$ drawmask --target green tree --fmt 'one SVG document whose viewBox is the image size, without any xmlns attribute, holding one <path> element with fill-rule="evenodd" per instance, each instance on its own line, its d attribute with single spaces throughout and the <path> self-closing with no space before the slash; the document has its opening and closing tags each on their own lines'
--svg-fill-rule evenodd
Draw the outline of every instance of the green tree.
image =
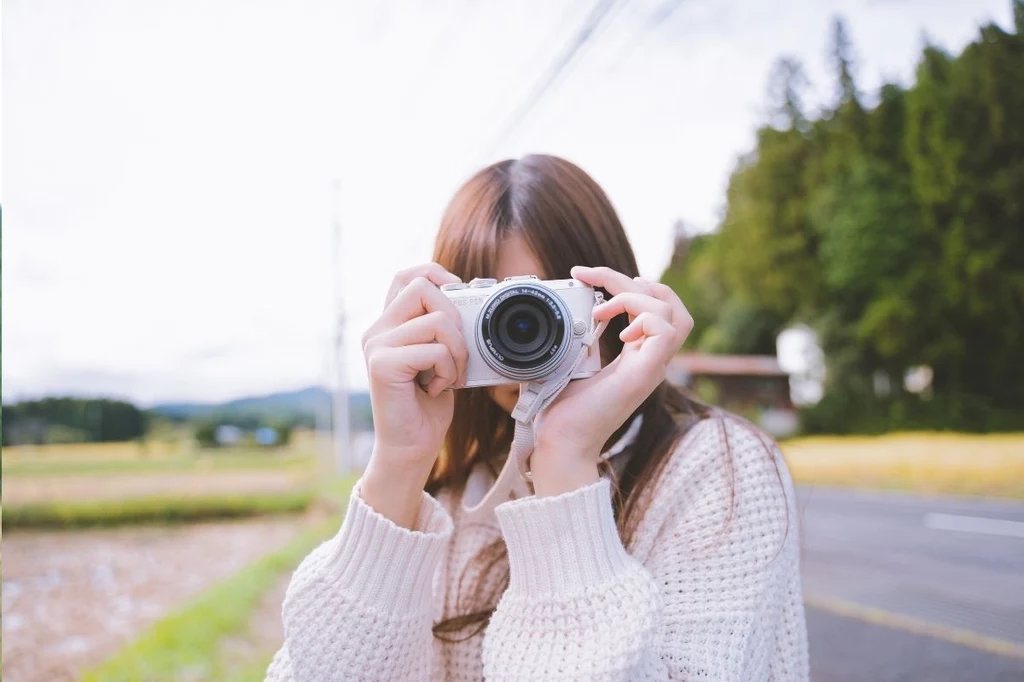
<svg viewBox="0 0 1024 682">
<path fill-rule="evenodd" d="M 832 43 L 830 53 L 830 59 L 837 81 L 837 108 L 856 103 L 859 104 L 859 96 L 854 76 L 855 64 L 852 41 L 845 20 L 838 16 L 833 20 L 832 33 Z"/>
<path fill-rule="evenodd" d="M 47 432 L 53 428 L 58 439 L 65 440 L 78 433 L 81 439 L 97 442 L 129 441 L 143 436 L 147 427 L 147 415 L 133 404 L 122 401 L 102 399 L 85 399 L 66 397 L 55 397 L 31 401 L 24 401 L 4 406 L 6 422 L 3 432 L 3 442 L 8 445 L 26 441 L 31 442 L 44 442 L 48 440 Z"/>
<path fill-rule="evenodd" d="M 1024 347 L 1024 200 L 1024 56 L 1024 40 L 992 25 L 981 28 L 981 36 L 956 59 L 933 47 L 926 49 L 917 73 L 917 85 L 907 94 L 907 155 L 913 192 L 921 208 L 920 219 L 935 245 L 933 338 L 922 350 L 923 360 L 934 366 L 936 389 L 951 394 L 988 395 L 1002 402 L 1024 403 L 1024 364 L 1019 361 L 1020 348 Z"/>
<path fill-rule="evenodd" d="M 793 59 L 779 59 L 769 82 L 770 122 L 757 131 L 755 148 L 738 162 L 728 184 L 726 209 L 717 232 L 684 244 L 685 260 L 675 259 L 664 277 L 707 324 L 696 340 L 700 348 L 722 352 L 774 352 L 775 333 L 794 322 L 811 324 L 826 350 L 830 385 L 826 403 L 816 414 L 818 428 L 877 430 L 892 427 L 1020 428 L 1018 415 L 1024 404 L 1024 279 L 1024 0 L 1014 0 L 1015 34 L 990 24 L 956 57 L 930 45 L 923 50 L 913 86 L 882 85 L 876 97 L 864 99 L 856 86 L 854 51 L 845 22 L 835 19 L 829 45 L 837 98 L 815 118 L 807 115 L 802 106 L 803 71 Z M 904 370 L 924 363 L 934 370 L 933 400 L 927 401 L 900 392 Z M 884 372 L 895 395 L 876 397 L 872 377 Z"/>
<path fill-rule="evenodd" d="M 714 329 L 726 299 L 725 292 L 718 265 L 711 247 L 713 235 L 692 235 L 688 233 L 684 224 L 680 221 L 675 225 L 676 232 L 675 245 L 671 261 L 661 278 L 662 282 L 672 287 L 686 302 L 687 307 L 694 320 L 694 328 L 687 342 L 687 349 L 704 348 L 704 336 Z"/>
</svg>

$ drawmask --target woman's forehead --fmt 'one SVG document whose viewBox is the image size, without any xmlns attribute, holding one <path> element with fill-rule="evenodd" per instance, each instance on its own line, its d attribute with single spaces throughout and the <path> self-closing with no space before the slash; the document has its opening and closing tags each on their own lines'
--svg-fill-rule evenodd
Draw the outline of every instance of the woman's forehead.
<svg viewBox="0 0 1024 682">
<path fill-rule="evenodd" d="M 499 244 L 493 273 L 489 275 L 500 281 L 506 277 L 521 275 L 536 275 L 544 279 L 543 266 L 522 236 L 513 232 Z"/>
</svg>

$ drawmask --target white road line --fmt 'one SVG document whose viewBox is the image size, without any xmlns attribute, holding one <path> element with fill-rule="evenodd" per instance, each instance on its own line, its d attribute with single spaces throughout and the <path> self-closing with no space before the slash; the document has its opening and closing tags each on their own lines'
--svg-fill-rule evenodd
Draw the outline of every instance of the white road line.
<svg viewBox="0 0 1024 682">
<path fill-rule="evenodd" d="M 1024 522 L 990 518 L 936 513 L 929 513 L 924 516 L 923 522 L 925 527 L 931 529 L 1013 537 L 1024 538 Z"/>
</svg>

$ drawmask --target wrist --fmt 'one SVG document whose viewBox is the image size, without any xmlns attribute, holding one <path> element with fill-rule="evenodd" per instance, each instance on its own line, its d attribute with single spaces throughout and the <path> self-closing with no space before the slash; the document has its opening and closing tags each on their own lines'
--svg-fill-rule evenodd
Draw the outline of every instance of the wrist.
<svg viewBox="0 0 1024 682">
<path fill-rule="evenodd" d="M 597 449 L 567 445 L 557 446 L 538 444 L 530 458 L 530 468 L 536 495 L 540 497 L 554 496 L 573 491 L 597 482 L 600 478 L 598 468 L 599 457 Z"/>
<path fill-rule="evenodd" d="M 432 462 L 417 466 L 406 459 L 391 457 L 385 449 L 375 448 L 360 482 L 360 495 L 364 502 L 380 514 L 388 518 L 397 525 L 409 529 L 415 528 L 424 487 L 428 479 Z"/>
</svg>

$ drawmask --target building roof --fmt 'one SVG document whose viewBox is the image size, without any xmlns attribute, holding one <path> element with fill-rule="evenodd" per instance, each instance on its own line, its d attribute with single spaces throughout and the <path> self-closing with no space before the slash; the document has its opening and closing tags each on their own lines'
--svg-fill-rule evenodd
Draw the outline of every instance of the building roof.
<svg viewBox="0 0 1024 682">
<path fill-rule="evenodd" d="M 762 355 L 728 355 L 692 352 L 677 354 L 670 362 L 670 371 L 674 373 L 683 373 L 693 376 L 725 375 L 744 376 L 788 376 L 788 373 L 783 370 L 774 356 Z"/>
</svg>

